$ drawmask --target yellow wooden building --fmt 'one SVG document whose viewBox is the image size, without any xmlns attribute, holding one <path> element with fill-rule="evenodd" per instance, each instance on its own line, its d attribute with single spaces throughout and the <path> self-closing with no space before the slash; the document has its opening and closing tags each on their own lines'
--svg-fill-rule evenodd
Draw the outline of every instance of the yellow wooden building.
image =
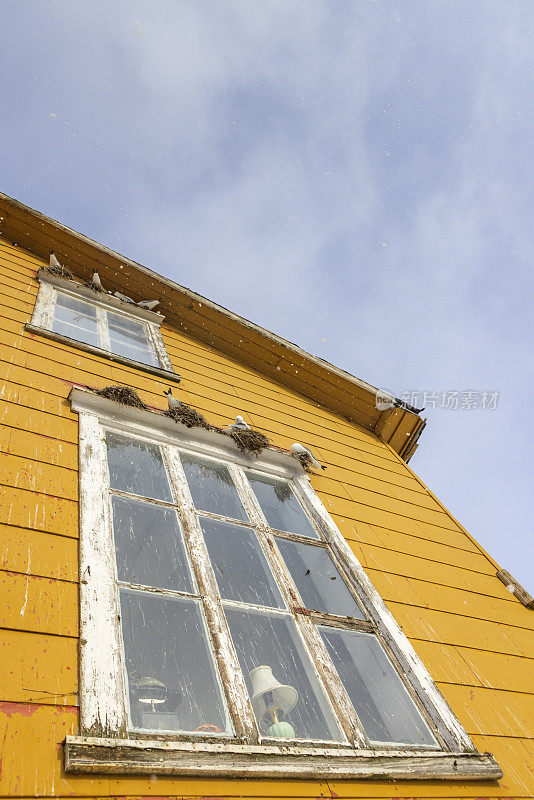
<svg viewBox="0 0 534 800">
<path fill-rule="evenodd" d="M 1 356 L 1 627 L 0 694 L 1 788 L 3 797 L 150 798 L 395 798 L 532 797 L 534 793 L 534 613 L 530 599 L 471 537 L 407 465 L 425 424 L 414 410 L 292 344 L 7 197 L 0 194 Z M 255 455 L 245 448 L 263 443 L 241 425 L 226 433 L 238 414 L 271 443 Z M 309 463 L 296 443 L 310 449 L 326 470 Z M 183 405 L 168 413 L 168 388 Z"/>
</svg>

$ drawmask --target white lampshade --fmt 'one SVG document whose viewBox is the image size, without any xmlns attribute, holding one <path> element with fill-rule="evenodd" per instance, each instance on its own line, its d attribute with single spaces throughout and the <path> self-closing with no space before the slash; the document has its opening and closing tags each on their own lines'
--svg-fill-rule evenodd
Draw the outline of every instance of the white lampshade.
<svg viewBox="0 0 534 800">
<path fill-rule="evenodd" d="M 298 694 L 295 688 L 289 685 L 283 685 L 273 676 L 271 666 L 258 666 L 249 672 L 252 683 L 252 696 L 251 700 L 254 711 L 258 719 L 262 719 L 267 712 L 274 709 L 281 711 L 283 715 L 287 715 L 294 707 L 298 700 Z"/>
<path fill-rule="evenodd" d="M 137 683 L 138 699 L 140 703 L 151 704 L 157 704 L 165 702 L 167 694 L 167 687 L 160 681 L 151 677 L 141 677 Z"/>
</svg>

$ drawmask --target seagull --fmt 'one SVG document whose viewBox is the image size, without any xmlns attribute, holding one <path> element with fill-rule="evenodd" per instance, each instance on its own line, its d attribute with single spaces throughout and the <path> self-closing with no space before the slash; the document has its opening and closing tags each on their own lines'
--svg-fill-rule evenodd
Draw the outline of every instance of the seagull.
<svg viewBox="0 0 534 800">
<path fill-rule="evenodd" d="M 152 310 L 161 302 L 158 298 L 158 300 L 154 300 L 150 301 L 146 300 L 138 302 L 137 305 L 142 308 L 149 309 L 147 310 Z"/>
<path fill-rule="evenodd" d="M 113 293 L 115 297 L 124 302 L 131 304 L 135 304 L 134 300 L 128 296 L 124 295 L 117 291 L 114 291 Z"/>
<path fill-rule="evenodd" d="M 92 282 L 93 286 L 99 290 L 102 290 L 102 285 L 100 277 L 97 271 L 94 271 L 92 277 Z"/>
<path fill-rule="evenodd" d="M 50 251 L 50 255 L 49 266 L 54 267 L 61 267 L 60 263 L 55 255 L 54 251 Z"/>
<path fill-rule="evenodd" d="M 232 431 L 238 431 L 251 430 L 250 426 L 245 422 L 242 416 L 238 415 L 235 419 L 235 423 L 230 426 L 227 430 Z"/>
<path fill-rule="evenodd" d="M 173 410 L 177 409 L 182 405 L 181 401 L 176 398 L 172 397 L 172 389 L 169 387 L 167 391 L 162 394 L 167 397 L 168 405 L 169 410 Z"/>
<path fill-rule="evenodd" d="M 290 453 L 295 456 L 305 461 L 311 466 L 325 470 L 327 468 L 321 464 L 314 456 L 311 451 L 300 443 L 293 443 L 290 448 Z"/>
</svg>

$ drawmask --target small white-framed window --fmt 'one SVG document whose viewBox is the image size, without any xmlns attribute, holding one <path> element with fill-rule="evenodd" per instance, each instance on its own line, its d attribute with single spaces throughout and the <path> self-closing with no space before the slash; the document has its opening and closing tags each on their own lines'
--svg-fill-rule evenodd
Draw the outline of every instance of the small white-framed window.
<svg viewBox="0 0 534 800">
<path fill-rule="evenodd" d="M 172 371 L 172 366 L 161 337 L 160 326 L 163 319 L 162 315 L 123 301 L 107 293 L 97 293 L 79 283 L 56 276 L 41 269 L 38 276 L 40 287 L 31 323 L 28 328 L 57 339 L 73 342 L 84 349 L 108 355 L 126 363 L 133 363 L 156 370 L 161 369 Z"/>
<path fill-rule="evenodd" d="M 279 451 L 265 454 L 251 465 L 220 433 L 177 429 L 175 422 L 157 413 L 128 408 L 118 418 L 113 402 L 76 388 L 72 393 L 72 406 L 80 415 L 81 735 L 66 738 L 65 765 L 70 771 L 124 771 L 181 774 L 296 776 L 447 778 L 494 778 L 502 775 L 492 756 L 478 753 L 377 594 L 295 460 Z"/>
</svg>

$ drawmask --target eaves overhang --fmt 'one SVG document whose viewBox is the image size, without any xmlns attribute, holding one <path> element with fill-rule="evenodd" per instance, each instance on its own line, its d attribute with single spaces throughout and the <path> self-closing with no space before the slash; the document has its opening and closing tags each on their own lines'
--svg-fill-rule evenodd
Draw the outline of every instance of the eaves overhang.
<svg viewBox="0 0 534 800">
<path fill-rule="evenodd" d="M 318 357 L 308 353 L 296 345 L 188 289 L 125 257 L 0 192 L 0 236 L 48 262 L 50 251 L 54 251 L 60 262 L 80 278 L 89 279 L 96 268 L 104 283 L 114 286 L 135 300 L 162 298 L 159 307 L 169 325 L 199 340 L 372 432 L 388 444 L 407 462 L 417 447 L 417 441 L 426 423 L 418 414 L 400 405 L 383 409 L 377 408 L 377 388 Z"/>
</svg>

